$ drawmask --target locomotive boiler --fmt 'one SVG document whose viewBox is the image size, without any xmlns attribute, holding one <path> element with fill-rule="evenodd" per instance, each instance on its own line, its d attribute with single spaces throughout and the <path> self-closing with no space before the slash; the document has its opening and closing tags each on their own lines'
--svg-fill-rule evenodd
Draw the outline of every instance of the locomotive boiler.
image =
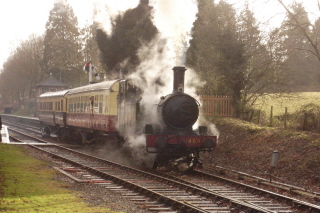
<svg viewBox="0 0 320 213">
<path fill-rule="evenodd" d="M 173 92 L 166 96 L 161 97 L 157 107 L 158 117 L 161 123 L 160 128 L 153 124 L 146 124 L 144 132 L 146 135 L 146 148 L 149 153 L 157 153 L 153 168 L 164 165 L 176 168 L 180 171 L 183 171 L 192 168 L 197 165 L 201 164 L 199 157 L 199 152 L 213 151 L 217 144 L 217 136 L 211 135 L 209 134 L 207 126 L 201 126 L 196 130 L 192 129 L 199 116 L 199 107 L 200 105 L 196 99 L 184 92 L 184 79 L 186 68 L 184 67 L 173 67 L 174 76 L 173 87 Z"/>
</svg>

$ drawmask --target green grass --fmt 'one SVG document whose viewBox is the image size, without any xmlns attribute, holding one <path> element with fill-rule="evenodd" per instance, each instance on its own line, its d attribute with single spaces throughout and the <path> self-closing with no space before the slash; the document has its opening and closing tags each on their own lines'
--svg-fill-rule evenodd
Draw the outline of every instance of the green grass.
<svg viewBox="0 0 320 213">
<path fill-rule="evenodd" d="M 36 212 L 65 213 L 71 212 L 102 213 L 111 213 L 112 211 L 102 207 L 95 207 L 85 203 L 77 196 L 77 192 L 67 189 L 67 185 L 61 182 L 54 180 L 55 173 L 56 171 L 48 166 L 43 162 L 29 156 L 23 148 L 11 145 L 0 144 L 0 212 L 27 212 L 31 213 Z"/>
<path fill-rule="evenodd" d="M 267 96 L 259 98 L 256 103 L 255 102 L 254 108 L 260 110 L 266 114 L 266 115 L 270 115 L 271 107 L 272 105 L 273 107 L 273 116 L 282 115 L 285 113 L 285 107 L 287 107 L 288 111 L 288 113 L 294 113 L 300 109 L 303 106 L 307 104 L 312 103 L 319 105 L 320 105 L 320 92 L 304 92 L 302 93 L 297 93 L 280 96 L 277 94 L 271 94 Z"/>
</svg>

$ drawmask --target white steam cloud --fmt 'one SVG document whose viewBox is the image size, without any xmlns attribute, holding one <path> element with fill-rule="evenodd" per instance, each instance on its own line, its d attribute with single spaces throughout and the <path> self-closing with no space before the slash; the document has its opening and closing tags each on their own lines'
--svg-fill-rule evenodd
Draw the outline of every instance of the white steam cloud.
<svg viewBox="0 0 320 213">
<path fill-rule="evenodd" d="M 168 49 L 167 53 L 167 57 L 172 60 L 173 64 L 176 66 L 183 66 L 185 63 L 185 58 L 186 52 L 189 46 L 189 42 L 192 37 L 192 28 L 198 12 L 198 5 L 197 0 L 151 0 L 150 4 L 153 8 L 153 22 L 160 32 L 160 37 L 166 40 L 167 45 Z"/>
</svg>

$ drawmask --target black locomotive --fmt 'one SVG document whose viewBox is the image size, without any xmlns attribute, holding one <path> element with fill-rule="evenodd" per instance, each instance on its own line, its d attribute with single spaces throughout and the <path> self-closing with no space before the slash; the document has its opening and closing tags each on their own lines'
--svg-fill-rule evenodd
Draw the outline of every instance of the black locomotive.
<svg viewBox="0 0 320 213">
<path fill-rule="evenodd" d="M 154 168 L 164 165 L 168 165 L 177 168 L 181 171 L 192 168 L 196 165 L 201 164 L 199 160 L 199 152 L 212 151 L 215 149 L 217 142 L 217 136 L 209 135 L 207 126 L 199 126 L 198 130 L 193 130 L 193 126 L 199 118 L 199 107 L 200 105 L 197 100 L 184 92 L 184 77 L 186 69 L 185 67 L 173 67 L 174 75 L 173 92 L 166 96 L 162 97 L 157 107 L 158 116 L 162 124 L 160 128 L 153 124 L 147 124 L 145 128 L 147 151 L 151 153 L 157 153 L 156 159 L 154 164 Z"/>
</svg>

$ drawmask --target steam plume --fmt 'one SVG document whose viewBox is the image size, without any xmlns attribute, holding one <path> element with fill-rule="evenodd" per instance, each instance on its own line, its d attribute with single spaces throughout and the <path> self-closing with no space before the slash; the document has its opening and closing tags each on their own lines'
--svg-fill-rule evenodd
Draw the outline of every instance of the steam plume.
<svg viewBox="0 0 320 213">
<path fill-rule="evenodd" d="M 139 58 L 143 60 L 135 73 L 130 76 L 140 86 L 144 89 L 144 91 L 141 104 L 144 105 L 146 112 L 146 119 L 151 123 L 156 123 L 157 117 L 154 113 L 156 112 L 155 105 L 159 101 L 161 96 L 171 93 L 173 82 L 173 66 L 184 66 L 185 64 L 186 54 L 192 34 L 193 23 L 196 19 L 196 15 L 198 11 L 197 0 L 151 0 L 149 5 L 153 7 L 153 21 L 159 32 L 158 36 L 151 42 L 144 45 L 138 52 Z M 191 70 L 188 70 L 186 81 L 187 85 L 191 75 L 192 79 L 196 79 L 196 77 Z M 195 94 L 195 88 L 191 89 L 187 86 L 185 91 Z"/>
<path fill-rule="evenodd" d="M 189 42 L 192 37 L 192 31 L 193 23 L 196 19 L 196 15 L 198 12 L 198 7 L 197 0 L 151 0 L 150 5 L 154 7 L 153 14 L 153 22 L 160 32 L 160 37 L 166 40 L 168 48 L 167 57 L 170 58 L 175 66 L 183 66 L 185 63 L 185 58 L 186 52 L 189 46 Z"/>
</svg>

